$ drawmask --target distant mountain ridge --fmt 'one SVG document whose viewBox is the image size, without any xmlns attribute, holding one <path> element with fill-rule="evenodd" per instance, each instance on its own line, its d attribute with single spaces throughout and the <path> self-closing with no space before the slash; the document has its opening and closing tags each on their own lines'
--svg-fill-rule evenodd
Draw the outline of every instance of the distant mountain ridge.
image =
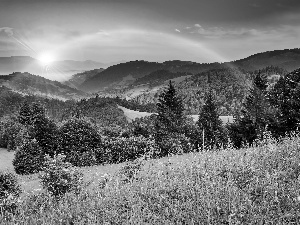
<svg viewBox="0 0 300 225">
<path fill-rule="evenodd" d="M 291 49 L 277 50 L 264 52 L 255 54 L 243 59 L 238 60 L 233 62 L 233 64 L 248 71 L 252 71 L 260 69 L 271 65 L 279 67 L 288 71 L 289 72 L 291 72 L 295 70 L 300 67 L 300 48 L 293 48 L 295 49 Z"/>
<path fill-rule="evenodd" d="M 49 66 L 43 66 L 40 61 L 31 57 L 27 56 L 12 56 L 10 57 L 0 57 L 0 75 L 6 75 L 10 74 L 14 72 L 28 72 L 28 73 L 42 76 L 48 79 L 55 80 L 64 81 L 69 79 L 74 74 L 79 73 L 90 70 L 102 68 L 105 68 L 115 63 L 103 63 L 90 60 L 82 61 L 69 60 L 57 61 L 52 62 Z"/>
<path fill-rule="evenodd" d="M 102 72 L 97 74 L 91 78 L 82 83 L 79 88 L 82 90 L 90 92 L 101 90 L 103 90 L 115 84 L 122 81 L 128 77 L 135 79 L 145 76 L 152 72 L 163 68 L 162 64 L 156 62 L 138 61 L 131 61 L 129 62 L 123 63 L 113 66 L 109 67 Z"/>
<path fill-rule="evenodd" d="M 267 67 L 272 65 L 280 67 L 290 72 L 300 67 L 300 49 L 298 48 L 292 49 L 278 50 L 259 53 L 253 55 L 246 58 L 230 62 L 218 63 L 199 63 L 187 61 L 178 61 L 180 60 L 167 61 L 162 63 L 142 61 L 134 61 L 123 63 L 109 67 L 105 70 L 84 81 L 79 87 L 79 89 L 89 92 L 94 92 L 111 90 L 115 89 L 119 90 L 121 85 L 125 86 L 122 88 L 127 88 L 137 80 L 149 75 L 152 73 L 154 77 L 155 71 L 164 70 L 174 73 L 184 73 L 194 75 L 214 69 L 230 68 L 235 69 L 241 69 L 249 72 Z M 124 83 L 124 79 L 130 81 Z"/>
<path fill-rule="evenodd" d="M 45 78 L 27 73 L 12 73 L 14 74 L 0 76 L 0 86 L 4 86 L 16 92 L 31 95 L 43 96 L 47 97 L 56 98 L 64 100 L 71 99 L 77 99 L 89 96 L 82 91 L 72 88 L 57 81 L 53 81 Z"/>
</svg>

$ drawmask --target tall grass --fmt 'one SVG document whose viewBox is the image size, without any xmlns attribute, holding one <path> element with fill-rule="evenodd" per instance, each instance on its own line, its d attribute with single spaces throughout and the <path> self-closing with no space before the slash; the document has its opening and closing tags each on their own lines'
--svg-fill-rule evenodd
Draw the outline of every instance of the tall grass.
<svg viewBox="0 0 300 225">
<path fill-rule="evenodd" d="M 138 173 L 129 173 L 123 170 L 113 176 L 104 178 L 96 182 L 94 186 L 86 189 L 78 195 L 69 193 L 59 201 L 53 198 L 46 193 L 32 194 L 25 197 L 14 215 L 0 216 L 1 223 L 6 224 L 300 224 L 300 137 L 296 135 L 284 139 L 279 143 L 269 138 L 255 146 L 238 150 L 226 149 L 215 152 L 208 152 L 194 153 L 155 160 L 143 161 Z M 126 174 L 131 174 L 130 178 L 124 181 L 120 178 Z M 127 165 L 127 169 L 133 168 Z"/>
</svg>

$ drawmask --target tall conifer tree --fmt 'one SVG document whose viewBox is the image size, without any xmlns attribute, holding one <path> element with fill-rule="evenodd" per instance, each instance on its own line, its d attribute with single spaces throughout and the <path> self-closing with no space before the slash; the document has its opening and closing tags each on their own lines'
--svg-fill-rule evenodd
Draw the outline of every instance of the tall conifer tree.
<svg viewBox="0 0 300 225">
<path fill-rule="evenodd" d="M 157 113 L 158 113 L 155 124 L 155 139 L 162 149 L 161 156 L 164 156 L 168 154 L 168 149 L 165 148 L 163 142 L 169 137 L 184 133 L 182 127 L 184 123 L 184 112 L 183 114 L 184 109 L 181 98 L 177 94 L 175 88 L 170 80 L 168 88 L 159 95 L 157 106 Z"/>
<path fill-rule="evenodd" d="M 183 112 L 184 110 L 181 98 L 178 96 L 174 87 L 170 81 L 168 89 L 164 91 L 164 92 L 160 94 L 157 105 L 157 113 L 158 113 L 156 126 L 159 130 L 160 131 L 168 133 L 181 133 L 182 123 L 183 125 L 184 117 Z"/>
<path fill-rule="evenodd" d="M 215 101 L 213 94 L 210 89 L 210 91 L 205 94 L 205 102 L 199 113 L 199 118 L 197 122 L 196 123 L 198 126 L 200 133 L 204 132 L 204 144 L 207 148 L 220 147 L 225 139 L 222 125 L 222 121 L 220 120 Z M 199 135 L 199 143 L 202 143 L 203 140 L 202 135 Z"/>
<path fill-rule="evenodd" d="M 259 71 L 255 76 L 253 80 L 253 85 L 248 96 L 247 95 L 246 100 L 243 106 L 242 113 L 243 117 L 247 120 L 250 120 L 255 130 L 254 139 L 262 136 L 262 134 L 265 128 L 268 123 L 269 117 L 268 113 L 270 109 L 266 96 L 267 90 L 266 90 L 268 86 L 266 77 L 262 77 L 264 76 Z"/>
<path fill-rule="evenodd" d="M 229 130 L 230 136 L 234 143 L 236 147 L 241 147 L 242 143 L 252 144 L 255 139 L 261 139 L 266 128 L 268 124 L 272 121 L 274 110 L 270 105 L 267 96 L 267 88 L 268 86 L 266 77 L 258 71 L 253 79 L 252 86 L 249 93 L 244 102 L 241 110 L 241 114 L 235 119 L 235 123 L 229 126 Z"/>
<path fill-rule="evenodd" d="M 277 136 L 282 136 L 289 132 L 293 131 L 299 128 L 300 122 L 300 68 L 280 78 L 273 88 L 269 91 L 269 99 L 271 104 L 278 110 L 276 114 L 276 121 L 273 125 L 273 133 Z"/>
</svg>

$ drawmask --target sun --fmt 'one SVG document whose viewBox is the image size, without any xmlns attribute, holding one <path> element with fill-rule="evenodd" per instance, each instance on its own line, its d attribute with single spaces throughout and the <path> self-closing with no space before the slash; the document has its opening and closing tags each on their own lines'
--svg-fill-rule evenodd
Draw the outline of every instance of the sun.
<svg viewBox="0 0 300 225">
<path fill-rule="evenodd" d="M 38 60 L 40 61 L 42 65 L 50 65 L 55 59 L 53 54 L 49 53 L 43 53 L 38 56 Z"/>
</svg>

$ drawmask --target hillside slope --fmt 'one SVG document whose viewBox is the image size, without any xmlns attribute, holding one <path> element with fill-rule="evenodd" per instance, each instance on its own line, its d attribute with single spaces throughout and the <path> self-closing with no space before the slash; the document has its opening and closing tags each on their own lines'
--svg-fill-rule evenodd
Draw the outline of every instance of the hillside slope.
<svg viewBox="0 0 300 225">
<path fill-rule="evenodd" d="M 116 83 L 126 80 L 128 78 L 133 81 L 138 78 L 142 77 L 154 71 L 161 69 L 162 65 L 160 63 L 141 61 L 130 61 L 132 62 L 122 63 L 108 68 L 102 72 L 97 74 L 80 85 L 80 89 L 86 91 L 91 92 L 105 89 Z"/>
<path fill-rule="evenodd" d="M 246 95 L 251 85 L 252 79 L 255 73 L 259 73 L 257 71 L 249 73 L 243 70 L 230 68 L 224 68 L 222 69 L 215 69 L 207 71 L 188 77 L 182 81 L 177 83 L 175 81 L 175 87 L 183 100 L 183 103 L 186 110 L 186 114 L 192 115 L 198 113 L 204 102 L 204 93 L 210 89 L 215 93 L 217 106 L 218 106 L 220 115 L 224 116 L 233 115 L 238 110 L 239 110 Z M 165 87 L 166 86 L 160 86 L 153 92 L 154 88 L 150 91 L 145 91 L 140 94 L 133 97 L 132 100 L 142 104 L 153 103 L 157 102 L 158 97 Z M 284 75 L 288 71 L 277 67 L 267 67 L 260 70 L 261 74 L 267 77 L 270 87 L 278 80 L 280 76 Z"/>
<path fill-rule="evenodd" d="M 36 95 L 62 99 L 75 99 L 88 96 L 82 91 L 72 88 L 57 81 L 53 81 L 45 78 L 27 73 L 12 73 L 14 74 L 0 76 L 0 85 L 5 86 L 17 92 L 25 94 L 32 94 Z"/>
<path fill-rule="evenodd" d="M 92 78 L 94 76 L 99 73 L 100 73 L 105 70 L 102 68 L 98 69 L 97 69 L 81 72 L 83 73 L 79 73 L 72 75 L 72 76 L 70 80 L 64 82 L 64 84 L 65 84 L 71 87 L 75 88 L 79 89 L 78 88 L 82 83 L 88 79 Z"/>
</svg>

